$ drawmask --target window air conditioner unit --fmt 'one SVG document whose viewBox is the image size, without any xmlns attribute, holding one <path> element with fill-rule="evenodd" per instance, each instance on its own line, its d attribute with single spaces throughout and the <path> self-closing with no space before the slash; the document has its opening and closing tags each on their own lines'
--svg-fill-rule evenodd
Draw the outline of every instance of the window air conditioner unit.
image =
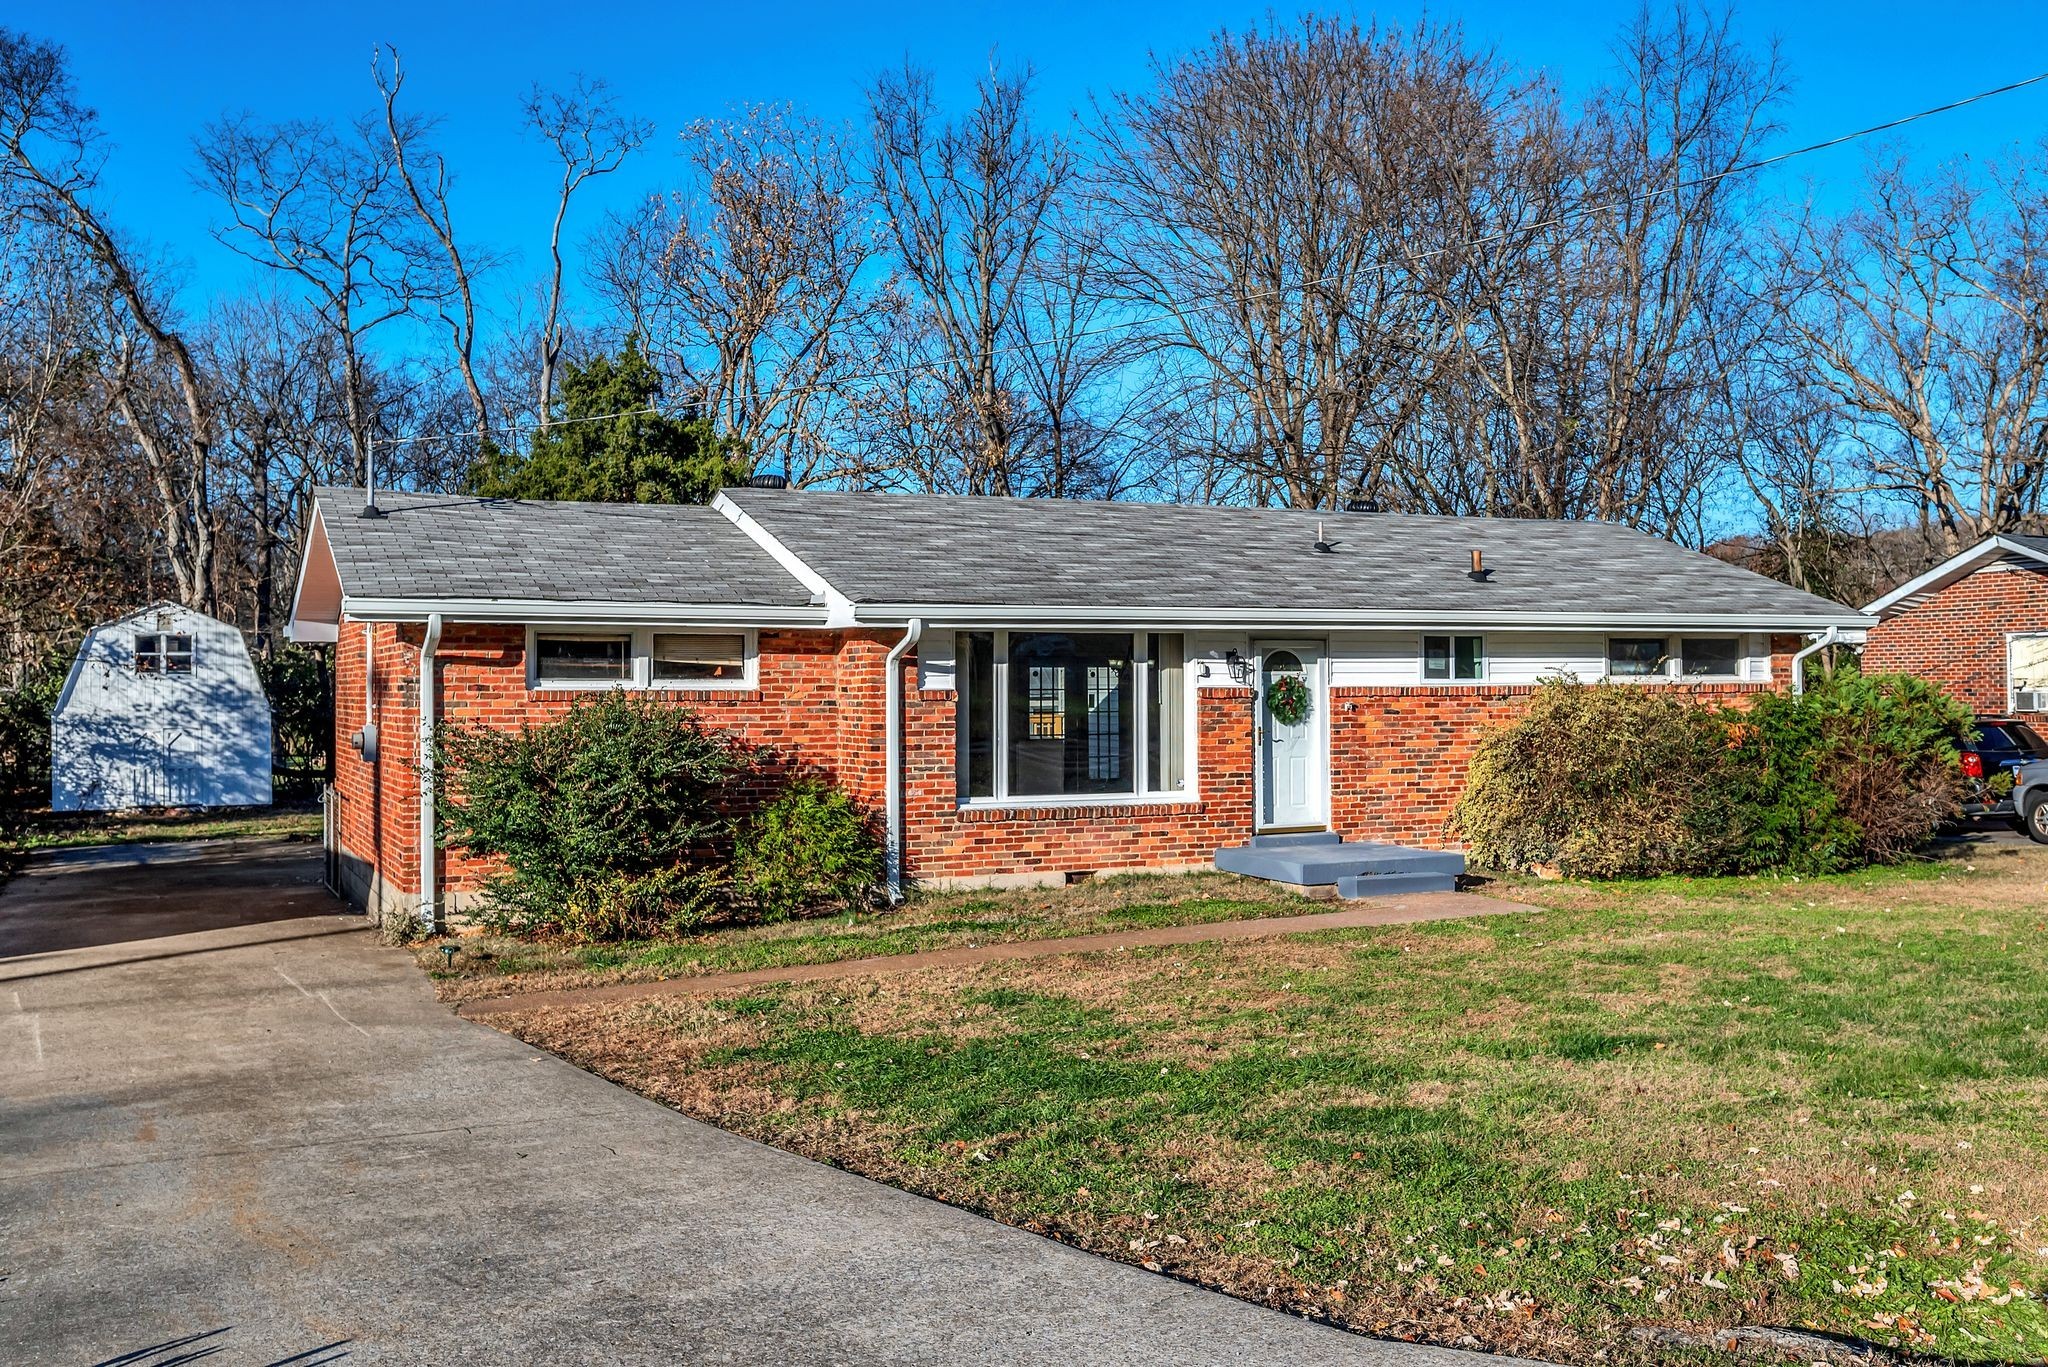
<svg viewBox="0 0 2048 1367">
<path fill-rule="evenodd" d="M 2048 690 L 2019 690 L 2013 694 L 2013 707 L 2016 712 L 2048 712 Z"/>
</svg>

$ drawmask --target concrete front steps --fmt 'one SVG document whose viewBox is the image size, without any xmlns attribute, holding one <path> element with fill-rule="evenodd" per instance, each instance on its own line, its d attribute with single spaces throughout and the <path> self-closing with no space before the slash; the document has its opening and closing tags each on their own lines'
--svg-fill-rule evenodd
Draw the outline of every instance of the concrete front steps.
<svg viewBox="0 0 2048 1367">
<path fill-rule="evenodd" d="M 1217 850 L 1214 862 L 1218 870 L 1283 883 L 1311 896 L 1351 898 L 1455 890 L 1457 877 L 1466 867 L 1462 853 L 1427 850 L 1378 842 L 1350 842 L 1332 831 L 1254 836 L 1247 844 Z"/>
</svg>

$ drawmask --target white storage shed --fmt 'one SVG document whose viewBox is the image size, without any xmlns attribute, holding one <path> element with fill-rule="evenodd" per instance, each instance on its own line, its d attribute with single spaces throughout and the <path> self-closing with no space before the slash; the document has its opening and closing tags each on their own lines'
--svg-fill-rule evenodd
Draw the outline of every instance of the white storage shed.
<svg viewBox="0 0 2048 1367">
<path fill-rule="evenodd" d="M 80 648 L 52 717 L 52 808 L 59 811 L 268 805 L 272 800 L 272 729 L 269 702 L 242 633 L 233 626 L 177 604 L 159 603 L 93 629 Z"/>
</svg>

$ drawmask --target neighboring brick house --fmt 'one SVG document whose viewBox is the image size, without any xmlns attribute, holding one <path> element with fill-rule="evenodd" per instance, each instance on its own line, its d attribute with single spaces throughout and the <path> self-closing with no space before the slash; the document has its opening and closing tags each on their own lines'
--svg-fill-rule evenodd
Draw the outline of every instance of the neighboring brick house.
<svg viewBox="0 0 2048 1367">
<path fill-rule="evenodd" d="M 2048 720 L 2048 536 L 2007 535 L 1991 537 L 1876 600 L 1864 610 L 1880 620 L 1869 632 L 1862 659 L 1869 670 L 1912 673 L 1937 683 L 1979 713 Z"/>
<path fill-rule="evenodd" d="M 727 490 L 709 507 L 546 504 L 390 494 L 366 517 L 360 490 L 319 490 L 292 617 L 296 640 L 336 642 L 338 838 L 348 890 L 360 902 L 417 902 L 424 824 L 418 736 L 437 720 L 508 727 L 556 713 L 592 689 L 631 688 L 692 706 L 706 720 L 825 773 L 887 818 L 894 871 L 916 883 L 1045 881 L 1104 871 L 1208 867 L 1217 849 L 1261 832 L 1310 829 L 1438 847 L 1480 731 L 1515 714 L 1541 679 L 1567 673 L 1733 698 L 1786 684 L 1803 640 L 1868 624 L 1854 611 L 1646 535 L 1608 524 L 754 489 Z M 428 890 L 457 906 L 480 871 L 442 850 Z M 1286 725 L 1272 717 L 1266 690 L 1286 674 L 1308 684 L 1308 716 Z"/>
</svg>

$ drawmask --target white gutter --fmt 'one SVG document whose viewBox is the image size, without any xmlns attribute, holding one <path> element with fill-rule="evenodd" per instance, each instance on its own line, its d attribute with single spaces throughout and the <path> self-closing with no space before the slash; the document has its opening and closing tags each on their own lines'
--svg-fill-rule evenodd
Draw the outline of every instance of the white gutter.
<svg viewBox="0 0 2048 1367">
<path fill-rule="evenodd" d="M 820 605 L 791 605 L 667 604 L 642 601 L 593 602 L 428 598 L 379 598 L 347 596 L 340 610 L 350 620 L 379 622 L 420 622 L 437 613 L 446 620 L 470 623 L 508 623 L 527 624 L 824 627 L 828 611 Z"/>
<path fill-rule="evenodd" d="M 1794 654 L 1791 663 L 1792 678 L 1791 691 L 1795 696 L 1805 692 L 1805 660 L 1819 651 L 1841 640 L 1841 633 L 1838 627 L 1829 627 L 1809 645 Z"/>
<path fill-rule="evenodd" d="M 1074 627 L 1102 625 L 1209 630 L 1245 628 L 1276 629 L 1478 626 L 1494 630 L 1538 631 L 1577 628 L 1620 632 L 1634 629 L 1793 632 L 1865 629 L 1876 621 L 1860 613 L 1628 613 L 1468 610 L 1317 609 L 1106 607 L 1100 604 L 1062 605 L 896 603 L 855 605 L 855 625 L 898 626 L 916 617 L 938 627 Z"/>
<path fill-rule="evenodd" d="M 418 763 L 420 790 L 420 885 L 419 920 L 429 934 L 439 928 L 438 883 L 436 864 L 435 775 L 436 687 L 435 672 L 436 655 L 442 634 L 442 616 L 435 612 L 428 617 L 420 650 L 420 693 Z"/>
<path fill-rule="evenodd" d="M 921 618 L 911 618 L 904 635 L 888 653 L 885 666 L 885 783 L 887 895 L 892 904 L 902 901 L 904 825 L 902 731 L 904 701 L 901 662 L 905 654 L 919 643 L 925 625 Z"/>
</svg>

